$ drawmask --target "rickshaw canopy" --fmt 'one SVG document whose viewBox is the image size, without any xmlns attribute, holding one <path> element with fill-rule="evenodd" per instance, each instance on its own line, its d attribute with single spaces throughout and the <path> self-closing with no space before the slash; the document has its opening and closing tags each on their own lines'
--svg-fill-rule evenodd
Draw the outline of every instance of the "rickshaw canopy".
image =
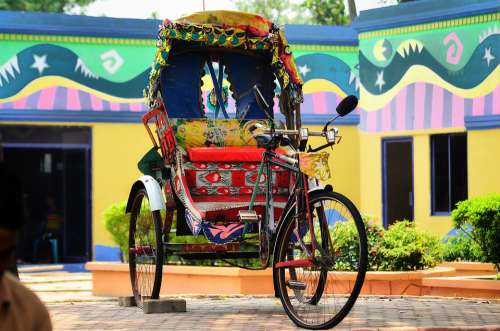
<svg viewBox="0 0 500 331">
<path fill-rule="evenodd" d="M 282 30 L 273 23 L 257 15 L 230 11 L 205 11 L 181 18 L 175 21 L 165 20 L 159 27 L 157 42 L 157 49 L 145 95 L 152 107 L 157 100 L 157 91 L 161 91 L 165 108 L 171 118 L 200 118 L 205 116 L 202 103 L 201 86 L 206 83 L 215 85 L 213 91 L 208 98 L 214 105 L 216 116 L 219 110 L 228 118 L 222 103 L 227 100 L 227 88 L 222 85 L 224 73 L 231 86 L 231 91 L 235 97 L 237 119 L 252 119 L 265 118 L 258 104 L 252 89 L 254 85 L 259 86 L 266 101 L 272 105 L 274 96 L 275 80 L 280 83 L 281 93 L 286 93 L 290 104 L 297 104 L 302 101 L 301 82 L 290 48 Z M 212 82 L 202 80 L 207 71 L 211 74 Z M 214 70 L 213 62 L 220 67 L 224 66 L 225 70 Z"/>
</svg>

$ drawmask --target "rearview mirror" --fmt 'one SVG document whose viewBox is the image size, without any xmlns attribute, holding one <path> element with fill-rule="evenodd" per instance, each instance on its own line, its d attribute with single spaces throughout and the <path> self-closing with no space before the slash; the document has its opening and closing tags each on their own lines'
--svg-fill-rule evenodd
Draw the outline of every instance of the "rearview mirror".
<svg viewBox="0 0 500 331">
<path fill-rule="evenodd" d="M 336 108 L 337 113 L 342 117 L 348 114 L 354 110 L 357 106 L 358 102 L 358 98 L 354 95 L 350 95 L 348 96 L 342 100 Z"/>
</svg>

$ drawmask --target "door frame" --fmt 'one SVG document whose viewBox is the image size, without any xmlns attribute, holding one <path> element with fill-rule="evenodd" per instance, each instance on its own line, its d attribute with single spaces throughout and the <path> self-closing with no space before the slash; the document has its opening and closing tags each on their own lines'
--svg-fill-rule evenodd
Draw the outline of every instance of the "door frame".
<svg viewBox="0 0 500 331">
<path fill-rule="evenodd" d="M 91 148 L 92 144 L 92 130 L 89 130 L 89 142 L 86 144 L 75 144 L 53 143 L 17 143 L 1 142 L 3 148 L 34 149 L 48 149 L 71 150 L 80 150 L 84 152 L 86 166 L 85 171 L 86 180 L 85 187 L 87 191 L 85 204 L 86 214 L 87 214 L 85 219 L 86 225 L 87 237 L 85 241 L 85 248 L 86 254 L 85 258 L 88 262 L 92 260 L 92 185 L 92 152 Z M 65 253 L 66 247 L 62 247 L 63 254 Z"/>
<path fill-rule="evenodd" d="M 382 181 L 382 217 L 383 227 L 386 228 L 388 227 L 387 213 L 388 204 L 387 197 L 387 170 L 386 172 L 387 164 L 387 146 L 389 143 L 404 142 L 410 142 L 411 176 L 411 185 L 412 189 L 411 204 L 411 209 L 412 221 L 414 221 L 415 214 L 414 211 L 415 191 L 414 180 L 414 145 L 412 136 L 402 136 L 400 137 L 390 137 L 381 139 L 381 143 Z"/>
</svg>

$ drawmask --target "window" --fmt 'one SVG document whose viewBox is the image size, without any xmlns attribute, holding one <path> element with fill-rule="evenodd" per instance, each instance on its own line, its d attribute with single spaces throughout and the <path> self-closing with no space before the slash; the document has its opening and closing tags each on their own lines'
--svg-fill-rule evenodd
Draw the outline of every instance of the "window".
<svg viewBox="0 0 500 331">
<path fill-rule="evenodd" d="M 467 199 L 467 137 L 465 133 L 463 134 L 443 134 L 431 136 L 431 182 L 432 214 L 448 214 L 454 209 L 457 202 Z"/>
</svg>

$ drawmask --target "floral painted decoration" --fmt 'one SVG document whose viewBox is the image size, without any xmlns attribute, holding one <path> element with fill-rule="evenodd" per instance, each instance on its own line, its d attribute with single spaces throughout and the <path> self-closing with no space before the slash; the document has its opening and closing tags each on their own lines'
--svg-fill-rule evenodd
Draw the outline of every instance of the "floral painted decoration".
<svg viewBox="0 0 500 331">
<path fill-rule="evenodd" d="M 169 119 L 174 132 L 177 144 L 182 148 L 195 147 L 214 147 L 237 146 L 256 146 L 257 144 L 249 129 L 253 124 L 258 123 L 262 124 L 268 128 L 269 124 L 267 120 L 249 120 L 227 119 Z M 274 125 L 278 128 L 282 128 L 283 124 L 276 120 Z"/>
<path fill-rule="evenodd" d="M 328 152 L 318 152 L 314 153 L 300 152 L 299 155 L 299 167 L 302 172 L 308 176 L 317 178 L 323 181 L 325 181 L 331 178 L 331 174 L 328 162 L 329 154 Z"/>
</svg>

